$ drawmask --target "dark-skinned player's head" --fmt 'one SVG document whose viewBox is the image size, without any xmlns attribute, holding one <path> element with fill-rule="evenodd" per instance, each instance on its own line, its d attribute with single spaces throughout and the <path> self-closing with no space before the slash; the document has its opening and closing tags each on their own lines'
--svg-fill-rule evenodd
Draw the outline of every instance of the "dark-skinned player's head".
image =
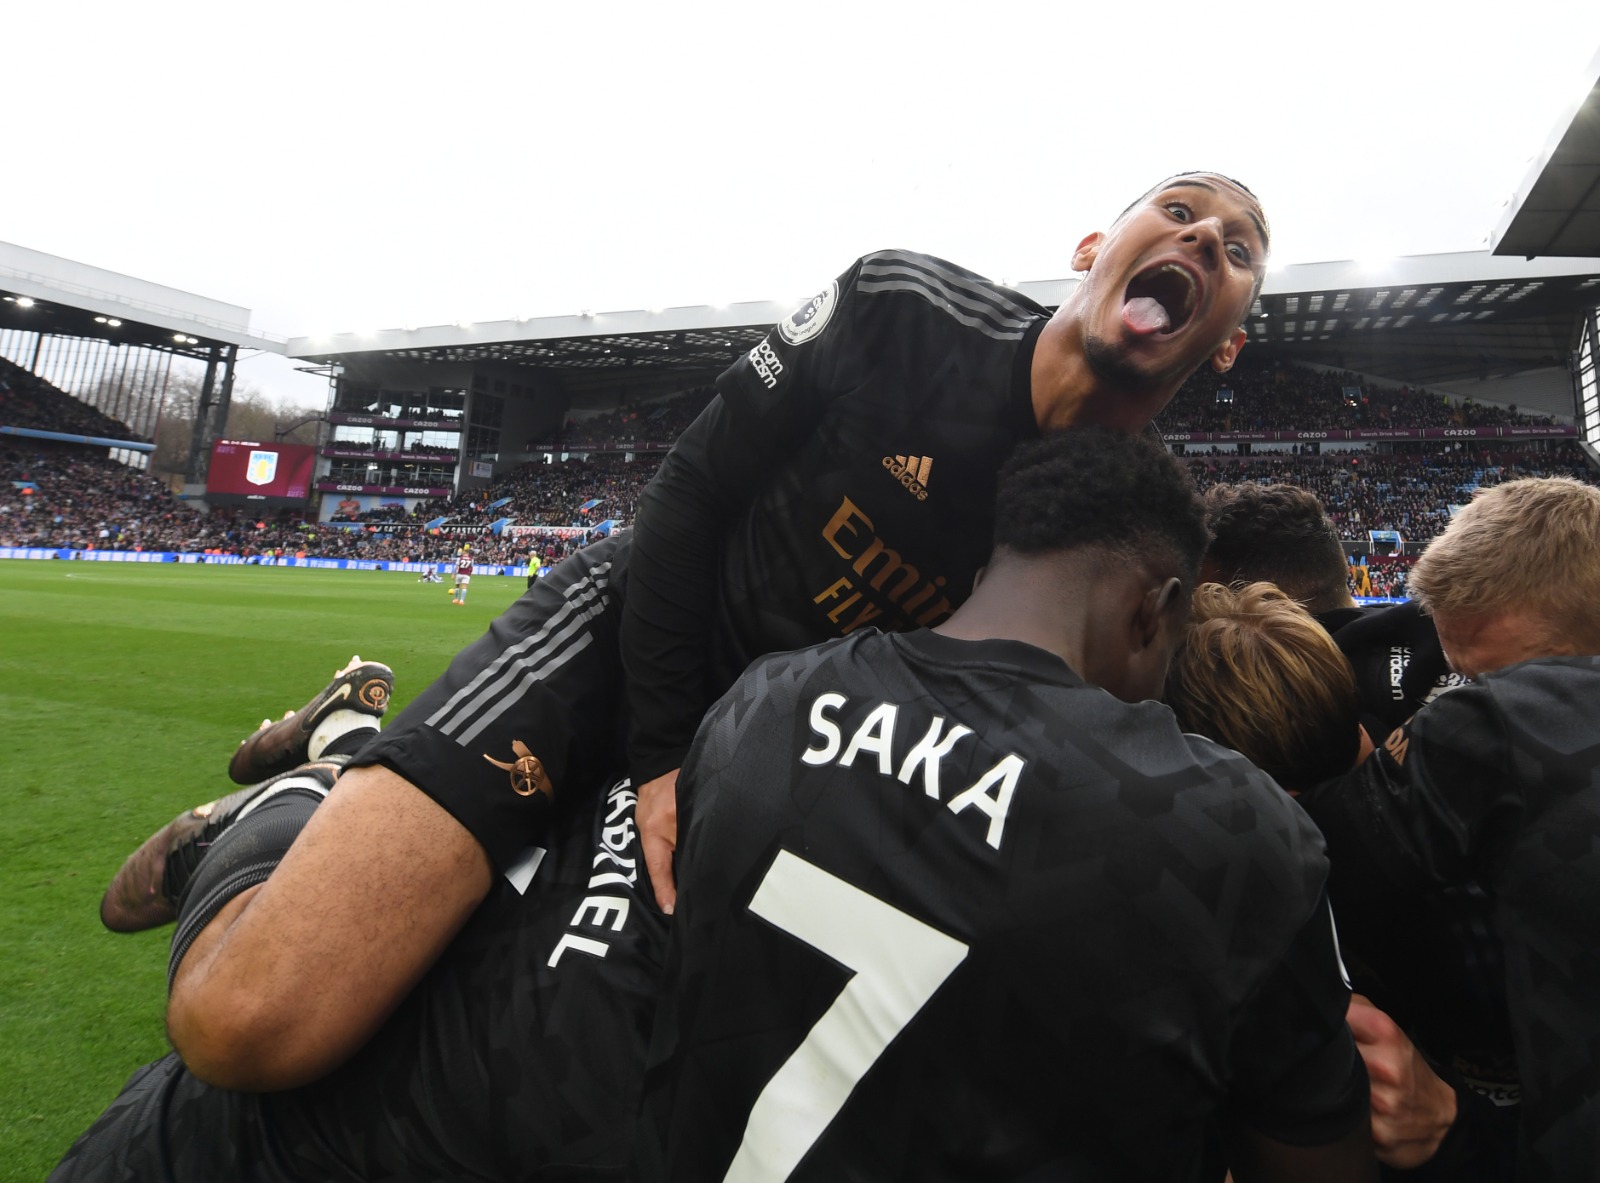
<svg viewBox="0 0 1600 1183">
<path fill-rule="evenodd" d="M 1314 614 L 1353 605 L 1348 586 L 1348 567 L 1342 543 L 1316 496 L 1293 485 L 1246 483 L 1213 486 L 1203 497 L 1212 538 L 1201 573 L 1205 580 L 1229 584 L 1263 581 L 1273 584 Z"/>
<path fill-rule="evenodd" d="M 1166 698 L 1184 729 L 1236 749 L 1289 790 L 1302 791 L 1351 769 L 1359 749 L 1358 702 L 1353 670 L 1333 640 L 1310 614 L 1270 583 L 1258 582 L 1231 589 L 1215 582 L 1202 584 L 1193 596 L 1190 620 L 1167 677 Z"/>
<path fill-rule="evenodd" d="M 1150 438 L 1099 428 L 1081 428 L 1021 445 L 1002 469 L 996 503 L 995 545 L 985 579 L 1016 588 L 1016 611 L 1104 621 L 1103 637 L 1091 630 L 1079 674 L 1126 699 L 1158 696 L 1172 648 L 1176 646 L 1207 539 L 1202 507 L 1186 470 Z"/>
<path fill-rule="evenodd" d="M 1092 548 L 1130 558 L 1158 558 L 1183 572 L 1188 586 L 1193 587 L 1208 537 L 1203 510 L 1190 477 L 1182 465 L 1150 437 L 1091 427 L 1053 435 L 1020 445 L 1002 467 L 996 500 L 995 551 L 1028 554 Z"/>
<path fill-rule="evenodd" d="M 1072 257 L 1074 269 L 1088 273 L 1066 303 L 1081 321 L 1086 361 L 1100 380 L 1130 391 L 1170 392 L 1206 360 L 1221 373 L 1230 368 L 1246 340 L 1242 326 L 1265 278 L 1270 246 L 1270 227 L 1260 203 L 1246 186 L 1219 173 L 1191 172 L 1170 176 L 1131 205 L 1106 232 L 1087 236 Z"/>
</svg>

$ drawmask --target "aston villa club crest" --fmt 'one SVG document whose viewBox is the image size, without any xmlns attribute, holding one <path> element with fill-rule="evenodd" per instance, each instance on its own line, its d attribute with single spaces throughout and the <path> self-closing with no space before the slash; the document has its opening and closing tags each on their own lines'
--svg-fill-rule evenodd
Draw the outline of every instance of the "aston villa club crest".
<svg viewBox="0 0 1600 1183">
<path fill-rule="evenodd" d="M 252 450 L 246 473 L 246 479 L 251 485 L 263 486 L 272 483 L 275 477 L 279 456 L 278 452 L 262 450 Z"/>
</svg>

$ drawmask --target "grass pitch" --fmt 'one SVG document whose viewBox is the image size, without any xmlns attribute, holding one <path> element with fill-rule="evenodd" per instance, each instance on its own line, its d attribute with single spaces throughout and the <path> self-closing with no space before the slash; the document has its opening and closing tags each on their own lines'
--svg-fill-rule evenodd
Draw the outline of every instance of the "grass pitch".
<svg viewBox="0 0 1600 1183">
<path fill-rule="evenodd" d="M 128 853 L 179 811 L 227 792 L 226 763 L 235 745 L 265 717 L 301 706 L 355 652 L 396 669 L 396 711 L 422 689 L 523 590 L 523 579 L 475 577 L 464 609 L 450 605 L 447 584 L 421 584 L 407 573 L 312 569 L 0 560 L 0 802 L 5 808 L 0 833 L 0 1140 L 0 1182 L 38 1183 L 117 1092 L 133 1069 L 167 1051 L 162 1021 L 169 928 L 130 936 L 105 932 L 97 918 L 99 896 Z"/>
</svg>

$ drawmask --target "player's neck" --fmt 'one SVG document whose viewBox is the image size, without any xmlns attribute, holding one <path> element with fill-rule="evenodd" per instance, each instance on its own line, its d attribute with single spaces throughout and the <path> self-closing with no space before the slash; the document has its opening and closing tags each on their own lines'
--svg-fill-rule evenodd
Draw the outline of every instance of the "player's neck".
<svg viewBox="0 0 1600 1183">
<path fill-rule="evenodd" d="M 980 577 L 970 598 L 936 631 L 959 640 L 980 641 L 1002 640 L 1023 642 L 1056 655 L 1076 671 L 1081 669 L 1083 655 L 1082 637 L 1088 625 L 1080 599 L 1071 592 L 1077 581 L 1061 579 L 1060 574 L 1041 564 L 1011 564 L 1002 579 Z"/>
<path fill-rule="evenodd" d="M 1052 433 L 1087 425 L 1100 426 L 1131 432 L 1143 430 L 1176 391 L 1165 389 L 1134 390 L 1107 382 L 1090 364 L 1081 325 L 1075 318 L 1058 313 L 1045 326 L 1037 340 L 1031 366 L 1031 397 L 1036 422 L 1041 433 Z"/>
</svg>

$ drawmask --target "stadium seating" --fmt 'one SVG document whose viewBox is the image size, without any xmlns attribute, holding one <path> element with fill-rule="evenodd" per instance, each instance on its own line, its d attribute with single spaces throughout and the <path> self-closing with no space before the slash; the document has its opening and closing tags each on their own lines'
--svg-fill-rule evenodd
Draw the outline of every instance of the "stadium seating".
<svg viewBox="0 0 1600 1183">
<path fill-rule="evenodd" d="M 1221 375 L 1205 366 L 1191 377 L 1156 421 L 1163 432 L 1285 430 L 1320 431 L 1368 427 L 1413 428 L 1523 424 L 1551 425 L 1555 421 L 1546 415 L 1526 415 L 1514 409 L 1466 401 L 1453 405 L 1444 395 L 1422 389 L 1381 387 L 1365 382 L 1360 375 L 1288 365 L 1245 351 L 1231 370 Z M 1221 390 L 1232 392 L 1229 401 L 1217 401 Z"/>
<path fill-rule="evenodd" d="M 0 425 L 133 441 L 144 440 L 125 424 L 84 403 L 6 359 L 0 358 Z"/>
<path fill-rule="evenodd" d="M 1548 451 L 1467 446 L 1458 451 L 1433 450 L 1417 455 L 1360 454 L 1286 457 L 1281 453 L 1247 457 L 1211 456 L 1190 459 L 1187 465 L 1200 488 L 1249 480 L 1290 483 L 1317 494 L 1345 541 L 1366 542 L 1370 530 L 1397 530 L 1409 543 L 1424 542 L 1440 533 L 1449 520 L 1451 506 L 1468 502 L 1474 488 L 1491 486 L 1519 476 L 1565 475 L 1597 483 L 1574 445 L 1570 442 Z"/>
<path fill-rule="evenodd" d="M 607 447 L 624 435 L 665 445 L 697 415 L 714 392 L 708 386 L 668 401 L 566 425 L 558 445 L 564 452 L 592 448 L 588 458 L 553 464 L 526 463 L 481 487 L 405 510 L 389 505 L 325 524 L 255 519 L 246 513 L 200 515 L 157 482 L 91 448 L 29 440 L 0 445 L 0 545 L 262 553 L 417 562 L 448 561 L 469 541 L 480 564 L 553 563 L 585 543 L 587 537 L 494 535 L 491 526 L 506 518 L 518 525 L 588 527 L 607 520 L 630 525 L 642 490 L 658 467 L 658 456 L 630 460 Z M 1412 454 L 1366 451 L 1343 454 L 1191 454 L 1186 461 L 1199 487 L 1249 480 L 1290 482 L 1315 492 L 1347 542 L 1365 543 L 1371 530 L 1397 530 L 1412 548 L 1435 536 L 1475 488 L 1526 475 L 1568 475 L 1599 484 L 1573 443 L 1547 449 L 1538 443 L 1412 445 Z M 1539 421 L 1499 407 L 1448 404 L 1442 397 L 1422 391 L 1344 393 L 1360 385 L 1354 376 L 1278 366 L 1269 360 L 1221 377 L 1206 369 L 1190 381 L 1161 419 L 1165 430 L 1181 422 L 1200 431 L 1256 426 L 1284 430 L 1383 425 L 1486 424 Z M 130 436 L 125 427 L 12 367 L 0 370 L 0 421 L 75 433 Z M 1408 558 L 1369 560 L 1366 573 L 1374 595 L 1403 594 Z M 1235 395 L 1232 404 L 1216 404 L 1216 389 L 1229 382 Z"/>
</svg>

